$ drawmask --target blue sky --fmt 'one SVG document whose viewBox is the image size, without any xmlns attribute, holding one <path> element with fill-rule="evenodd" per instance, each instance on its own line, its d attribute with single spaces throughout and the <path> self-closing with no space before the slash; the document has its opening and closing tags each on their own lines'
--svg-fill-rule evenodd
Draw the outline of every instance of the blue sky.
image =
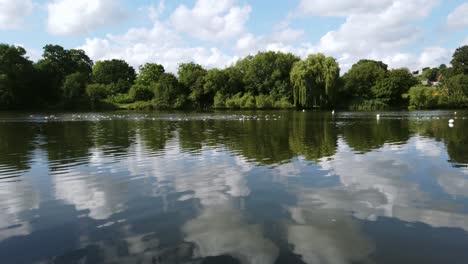
<svg viewBox="0 0 468 264">
<path fill-rule="evenodd" d="M 404 1 L 386 0 L 306 0 L 284 1 L 250 0 L 168 0 L 164 1 L 142 0 L 135 1 L 123 0 L 0 0 L 0 42 L 25 46 L 31 59 L 39 59 L 43 46 L 50 43 L 62 45 L 67 48 L 80 48 L 85 50 L 93 60 L 116 58 L 124 59 L 136 67 L 146 62 L 162 63 L 170 71 L 174 71 L 181 62 L 194 61 L 208 68 L 228 66 L 241 57 L 265 50 L 292 52 L 302 57 L 318 52 L 335 57 L 344 71 L 361 58 L 382 60 L 393 68 L 402 67 L 417 69 L 426 66 L 437 66 L 442 63 L 448 63 L 455 48 L 468 44 L 468 2 L 461 0 L 408 0 Z"/>
</svg>

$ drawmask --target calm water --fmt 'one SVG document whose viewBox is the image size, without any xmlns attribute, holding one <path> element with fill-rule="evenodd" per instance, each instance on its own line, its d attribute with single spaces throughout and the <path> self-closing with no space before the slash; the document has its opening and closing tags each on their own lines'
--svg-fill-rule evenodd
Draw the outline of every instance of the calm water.
<svg viewBox="0 0 468 264">
<path fill-rule="evenodd" d="M 453 112 L 386 112 L 378 121 L 373 113 L 343 113 L 279 112 L 224 112 L 209 114 L 177 114 L 133 113 L 34 115 L 26 114 L 0 114 L 0 263 L 306 263 L 333 264 L 356 263 L 468 263 L 468 112 L 458 112 L 453 128 L 448 126 L 448 119 L 455 117 Z"/>
</svg>

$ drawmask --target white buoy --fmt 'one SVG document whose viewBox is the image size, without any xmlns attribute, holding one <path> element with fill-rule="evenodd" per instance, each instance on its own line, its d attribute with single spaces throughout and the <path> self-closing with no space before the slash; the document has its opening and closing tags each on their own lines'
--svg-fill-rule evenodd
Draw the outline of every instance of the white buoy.
<svg viewBox="0 0 468 264">
<path fill-rule="evenodd" d="M 453 123 L 449 123 L 449 127 L 452 128 L 454 127 L 454 124 Z"/>
</svg>

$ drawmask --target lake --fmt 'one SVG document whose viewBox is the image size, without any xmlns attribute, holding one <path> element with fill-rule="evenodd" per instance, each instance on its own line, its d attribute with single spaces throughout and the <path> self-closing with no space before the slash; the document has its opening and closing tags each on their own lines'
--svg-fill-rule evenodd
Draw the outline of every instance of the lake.
<svg viewBox="0 0 468 264">
<path fill-rule="evenodd" d="M 383 112 L 378 120 L 375 113 L 278 111 L 239 112 L 189 113 L 139 113 L 134 112 L 27 114 L 0 113 L 0 258 L 2 263 L 311 263 L 335 264 L 359 263 L 468 263 L 468 112 L 439 111 L 427 112 Z M 448 119 L 455 119 L 450 127 Z"/>
</svg>

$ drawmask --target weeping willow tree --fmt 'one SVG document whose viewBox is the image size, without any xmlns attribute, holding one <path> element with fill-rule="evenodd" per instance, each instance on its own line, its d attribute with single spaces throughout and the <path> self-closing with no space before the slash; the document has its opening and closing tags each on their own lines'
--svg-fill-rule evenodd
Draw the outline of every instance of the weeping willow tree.
<svg viewBox="0 0 468 264">
<path fill-rule="evenodd" d="M 323 107 L 333 105 L 337 88 L 340 69 L 338 64 L 333 57 L 327 57 L 320 53 L 318 54 L 310 55 L 307 59 L 296 63 L 295 64 L 291 71 L 291 82 L 293 86 L 293 90 L 294 104 L 298 107 Z"/>
</svg>

